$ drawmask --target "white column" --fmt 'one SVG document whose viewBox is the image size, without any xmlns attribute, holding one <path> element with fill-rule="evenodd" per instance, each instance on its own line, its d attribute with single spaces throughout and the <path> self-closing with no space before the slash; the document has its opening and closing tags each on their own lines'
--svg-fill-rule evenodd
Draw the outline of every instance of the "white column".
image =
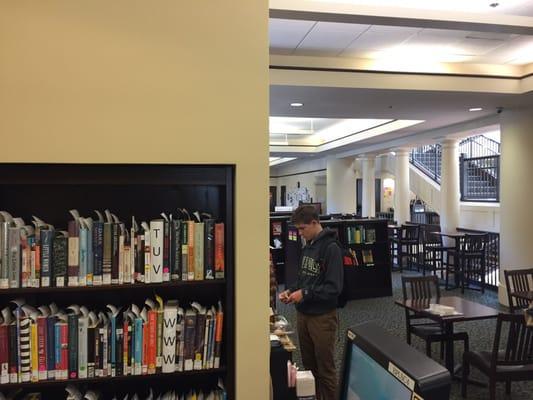
<svg viewBox="0 0 533 400">
<path fill-rule="evenodd" d="M 454 232 L 459 225 L 460 201 L 459 163 L 458 144 L 458 140 L 454 139 L 449 139 L 442 142 L 441 180 L 440 194 L 441 198 L 440 223 L 442 231 L 447 233 Z"/>
<path fill-rule="evenodd" d="M 362 213 L 362 217 L 375 217 L 375 156 L 366 156 L 361 159 L 362 167 Z"/>
<path fill-rule="evenodd" d="M 402 224 L 410 220 L 410 197 L 409 193 L 410 189 L 409 164 L 409 149 L 396 149 L 395 164 L 395 176 L 394 199 L 394 218 L 398 224 Z"/>
<path fill-rule="evenodd" d="M 342 159 L 332 158 L 328 158 L 326 166 L 327 168 L 327 173 L 326 177 L 327 181 L 326 189 L 327 199 L 327 213 L 354 213 L 356 210 L 356 180 L 353 168 L 353 158 L 346 158 Z"/>
<path fill-rule="evenodd" d="M 503 271 L 509 269 L 531 268 L 533 264 L 533 249 L 532 240 L 533 216 L 531 199 L 533 198 L 533 189 L 531 176 L 533 169 L 533 160 L 531 156 L 533 148 L 533 108 L 516 111 L 510 111 L 504 110 L 500 117 L 501 129 L 500 200 L 500 275 L 499 298 L 501 303 L 507 305 L 507 293 Z"/>
</svg>

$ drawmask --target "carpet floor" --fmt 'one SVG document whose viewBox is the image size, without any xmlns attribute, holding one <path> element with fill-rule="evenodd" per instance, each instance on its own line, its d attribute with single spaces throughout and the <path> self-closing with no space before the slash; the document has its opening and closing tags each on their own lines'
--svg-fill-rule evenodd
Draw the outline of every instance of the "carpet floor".
<svg viewBox="0 0 533 400">
<path fill-rule="evenodd" d="M 344 335 L 349 327 L 365 322 L 373 321 L 381 326 L 394 335 L 405 340 L 405 321 L 403 309 L 394 304 L 394 300 L 402 298 L 401 289 L 401 273 L 393 272 L 393 296 L 389 297 L 359 300 L 349 302 L 345 308 L 339 309 L 340 331 L 340 338 L 336 346 L 336 360 L 337 370 L 340 371 L 344 348 Z M 454 331 L 464 331 L 468 332 L 471 350 L 491 350 L 496 324 L 496 319 L 489 320 L 473 321 L 455 324 Z M 461 296 L 465 298 L 494 308 L 503 311 L 507 310 L 498 303 L 497 293 L 489 290 L 482 294 L 477 291 L 466 290 L 464 295 L 457 289 L 441 293 L 445 296 Z M 517 382 L 512 384 L 512 391 L 510 396 L 505 395 L 503 383 L 497 385 L 497 399 L 533 400 L 533 381 L 528 382 Z M 277 310 L 279 314 L 284 315 L 291 324 L 294 330 L 296 329 L 296 315 L 294 306 L 279 303 Z M 469 385 L 467 399 L 477 400 L 488 399 L 488 389 L 480 387 Z M 453 381 L 450 400 L 457 400 L 462 399 L 460 392 L 460 382 Z M 425 353 L 425 342 L 414 336 L 411 344 L 420 351 Z M 485 377 L 473 367 L 470 377 L 486 382 Z M 433 359 L 443 363 L 439 358 L 439 345 L 434 343 L 433 352 Z M 455 350 L 455 361 L 462 359 L 462 346 L 458 344 Z M 299 349 L 293 353 L 293 359 L 297 364 L 301 365 Z M 296 334 L 291 336 L 298 349 L 298 339 Z"/>
</svg>

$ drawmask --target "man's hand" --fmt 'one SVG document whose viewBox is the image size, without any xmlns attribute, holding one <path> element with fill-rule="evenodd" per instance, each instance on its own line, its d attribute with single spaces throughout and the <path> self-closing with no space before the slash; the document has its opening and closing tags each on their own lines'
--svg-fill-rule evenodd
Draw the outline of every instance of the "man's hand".
<svg viewBox="0 0 533 400">
<path fill-rule="evenodd" d="M 285 290 L 279 294 L 279 299 L 282 303 L 287 304 L 289 303 L 290 290 Z"/>
<path fill-rule="evenodd" d="M 301 289 L 290 294 L 289 298 L 288 299 L 288 303 L 299 303 L 302 301 L 303 297 L 303 293 Z"/>
</svg>

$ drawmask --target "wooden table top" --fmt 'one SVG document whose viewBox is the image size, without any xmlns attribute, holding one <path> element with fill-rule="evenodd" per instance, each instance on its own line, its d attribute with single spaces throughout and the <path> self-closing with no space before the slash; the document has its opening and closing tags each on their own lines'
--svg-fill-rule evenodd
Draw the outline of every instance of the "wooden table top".
<svg viewBox="0 0 533 400">
<path fill-rule="evenodd" d="M 413 300 L 409 299 L 404 302 L 403 300 L 396 300 L 395 303 L 400 306 L 416 312 L 426 314 L 431 317 L 437 319 L 447 322 L 456 322 L 474 320 L 493 318 L 497 318 L 499 311 L 493 308 L 455 296 L 451 296 L 447 297 L 419 300 Z M 447 315 L 443 316 L 429 312 L 428 309 L 430 303 L 434 303 L 447 306 L 454 307 L 457 312 L 461 314 L 458 315 Z"/>
</svg>

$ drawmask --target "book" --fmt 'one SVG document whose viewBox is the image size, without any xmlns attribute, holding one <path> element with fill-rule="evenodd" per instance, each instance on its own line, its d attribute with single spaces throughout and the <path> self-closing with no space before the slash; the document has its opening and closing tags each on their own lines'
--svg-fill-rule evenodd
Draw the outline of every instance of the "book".
<svg viewBox="0 0 533 400">
<path fill-rule="evenodd" d="M 214 357 L 213 368 L 220 368 L 221 351 L 222 347 L 223 329 L 223 322 L 224 316 L 222 304 L 219 300 L 218 307 L 216 313 L 216 323 L 215 342 Z"/>
<path fill-rule="evenodd" d="M 78 333 L 79 326 L 78 315 L 74 313 L 69 313 L 67 325 L 68 325 L 68 343 L 67 347 L 68 355 L 68 379 L 78 379 L 78 350 L 79 340 Z"/>
<path fill-rule="evenodd" d="M 164 218 L 163 244 L 163 281 L 166 282 L 170 281 L 170 264 L 173 257 L 170 228 L 170 220 L 166 215 L 167 214 L 163 213 L 161 214 Z M 172 216 L 169 217 L 172 218 Z"/>
<path fill-rule="evenodd" d="M 174 254 L 170 262 L 171 266 L 171 280 L 180 280 L 182 275 L 181 276 L 182 254 L 182 233 L 181 235 L 182 221 L 180 220 L 171 220 L 171 237 L 172 249 Z"/>
<path fill-rule="evenodd" d="M 190 305 L 196 310 L 196 322 L 194 340 L 194 347 L 193 370 L 201 370 L 203 366 L 203 359 L 205 340 L 205 327 L 206 315 L 207 309 L 196 302 L 194 302 Z"/>
<path fill-rule="evenodd" d="M 107 285 L 111 284 L 112 278 L 113 252 L 113 222 L 108 222 L 103 223 L 103 258 L 102 281 L 103 285 Z M 118 278 L 118 270 L 117 272 L 117 280 Z"/>
<path fill-rule="evenodd" d="M 185 324 L 185 320 L 184 316 L 185 316 L 184 310 L 182 307 L 178 307 L 177 311 L 176 330 L 176 358 L 175 356 L 176 364 L 176 371 L 183 371 L 184 365 L 184 340 Z"/>
<path fill-rule="evenodd" d="M 188 371 L 193 370 L 194 362 L 194 350 L 195 340 L 196 318 L 196 309 L 190 308 L 186 310 L 184 317 L 185 322 L 184 333 L 184 347 L 183 354 L 184 364 L 183 371 Z"/>
<path fill-rule="evenodd" d="M 79 252 L 78 256 L 79 260 L 79 267 L 78 282 L 79 286 L 86 286 L 88 285 L 89 247 L 89 238 L 90 236 L 88 226 L 84 219 L 80 217 L 79 222 Z M 92 284 L 92 278 L 90 283 Z"/>
<path fill-rule="evenodd" d="M 195 280 L 195 254 L 196 256 L 195 249 L 195 237 L 196 239 L 195 230 L 195 222 L 191 220 L 187 221 L 188 229 L 187 228 L 188 236 L 187 240 L 188 246 L 188 280 Z"/>
<path fill-rule="evenodd" d="M 9 226 L 8 229 L 8 263 L 9 285 L 10 288 L 20 288 L 21 259 L 21 253 L 20 249 L 21 241 L 21 228 L 18 226 Z"/>
<path fill-rule="evenodd" d="M 68 233 L 64 231 L 56 231 L 54 237 L 53 241 L 52 270 L 51 274 L 53 277 L 54 286 L 58 287 L 62 287 L 66 286 L 67 282 L 68 258 Z"/>
<path fill-rule="evenodd" d="M 194 230 L 194 280 L 203 280 L 205 275 L 204 266 L 204 246 L 205 224 L 202 222 L 196 222 Z"/>
<path fill-rule="evenodd" d="M 0 289 L 5 289 L 9 288 L 9 257 L 8 234 L 9 228 L 12 224 L 13 218 L 8 212 L 4 211 L 0 211 Z"/>
<path fill-rule="evenodd" d="M 103 220 L 94 220 L 93 223 L 92 237 L 93 259 L 93 286 L 99 286 L 103 284 L 103 263 L 104 241 L 104 224 Z"/>
<path fill-rule="evenodd" d="M 112 237 L 111 250 L 111 281 L 110 283 L 115 285 L 120 283 L 120 250 L 119 239 L 120 241 L 120 224 L 114 221 L 111 226 Z"/>
<path fill-rule="evenodd" d="M 362 252 L 362 261 L 365 266 L 372 266 L 374 265 L 374 261 L 372 251 L 371 249 L 363 249 Z"/>
<path fill-rule="evenodd" d="M 205 227 L 204 240 L 204 261 L 205 279 L 214 279 L 215 275 L 215 219 L 206 219 L 204 222 Z"/>
<path fill-rule="evenodd" d="M 223 279 L 225 274 L 225 252 L 224 248 L 225 244 L 224 243 L 224 223 L 216 223 L 215 226 L 215 279 Z"/>
<path fill-rule="evenodd" d="M 143 230 L 144 244 L 144 283 L 151 283 L 152 268 L 151 255 L 152 255 L 151 248 L 151 233 L 149 225 L 145 222 L 141 222 L 141 226 Z"/>
<path fill-rule="evenodd" d="M 372 244 L 376 242 L 376 230 L 373 228 L 367 228 L 366 227 L 364 236 L 365 238 L 365 243 L 370 244 Z"/>
<path fill-rule="evenodd" d="M 49 287 L 53 282 L 52 269 L 53 271 L 53 245 L 55 234 L 54 228 L 47 227 L 40 230 L 41 254 L 41 287 Z"/>
<path fill-rule="evenodd" d="M 162 373 L 171 373 L 176 371 L 176 355 L 177 333 L 177 322 L 178 304 L 177 300 L 170 300 L 165 303 L 163 313 L 163 337 L 162 360 Z"/>
<path fill-rule="evenodd" d="M 188 241 L 189 236 L 188 231 L 189 225 L 187 221 L 183 221 L 181 225 L 182 231 L 182 239 L 181 241 L 182 245 L 182 249 L 181 253 L 182 257 L 181 267 L 182 271 L 182 280 L 187 282 L 188 278 L 188 272 L 189 268 L 188 263 L 189 258 L 188 253 L 189 248 Z"/>
<path fill-rule="evenodd" d="M 150 235 L 151 257 L 150 282 L 157 283 L 163 282 L 164 244 L 164 229 L 165 221 L 162 219 L 158 219 L 150 221 Z"/>
<path fill-rule="evenodd" d="M 75 287 L 79 286 L 79 253 L 80 249 L 79 244 L 80 226 L 78 220 L 79 216 L 76 211 L 75 215 L 77 215 L 75 220 L 68 221 L 68 286 Z M 73 211 L 71 209 L 71 214 Z"/>
</svg>

